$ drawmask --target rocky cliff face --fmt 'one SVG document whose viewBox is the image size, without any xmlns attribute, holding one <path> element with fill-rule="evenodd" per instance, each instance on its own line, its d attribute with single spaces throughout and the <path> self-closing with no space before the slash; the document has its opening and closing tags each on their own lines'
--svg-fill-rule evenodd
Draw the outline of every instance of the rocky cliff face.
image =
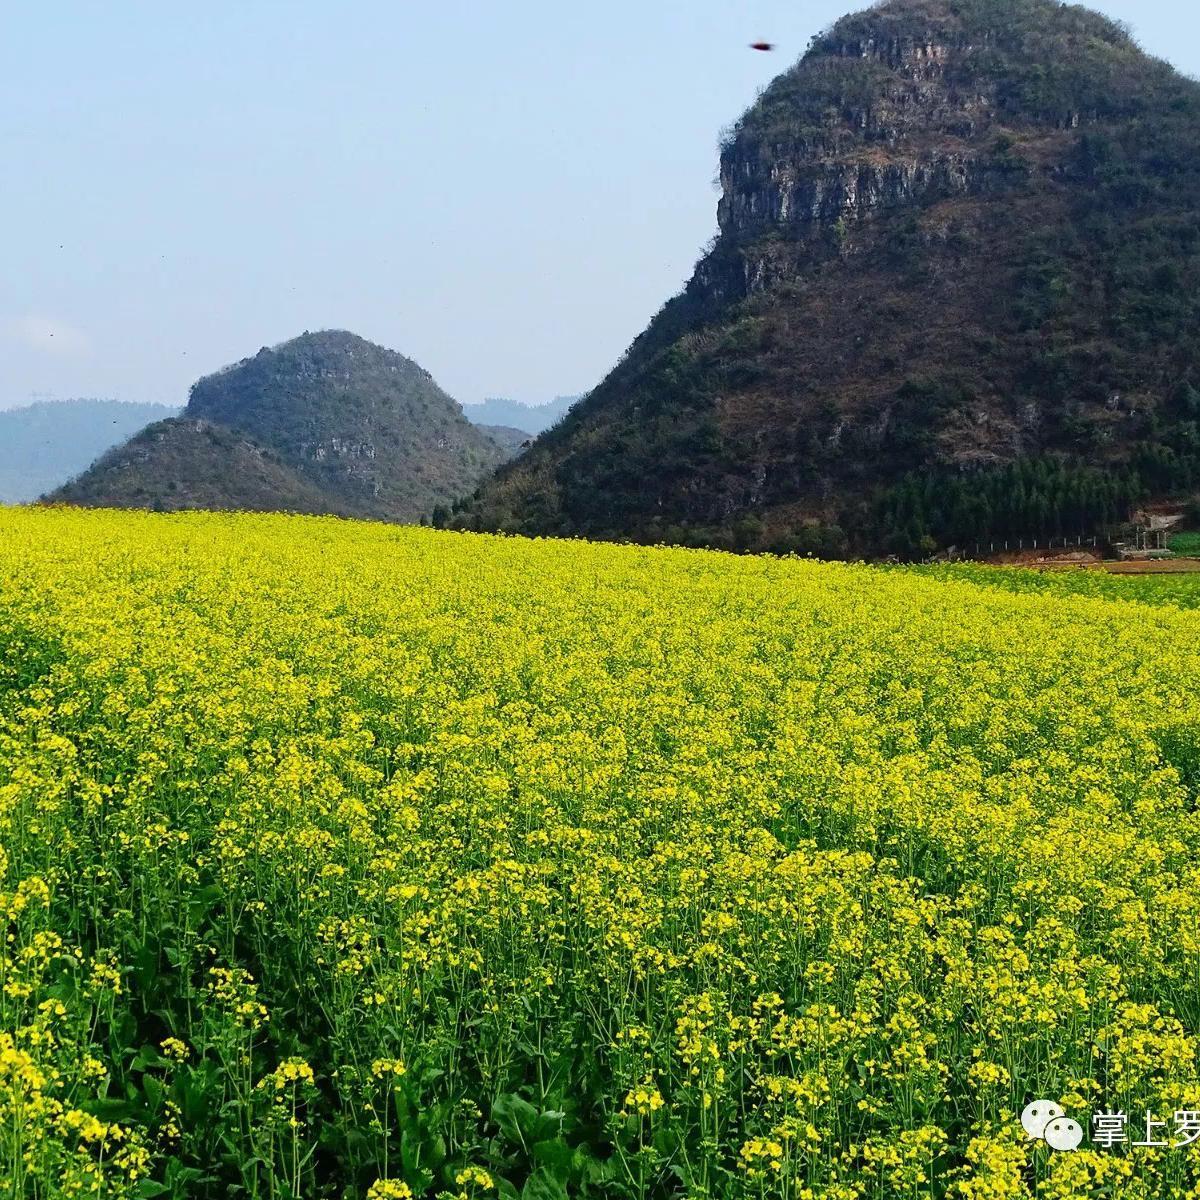
<svg viewBox="0 0 1200 1200">
<path fill-rule="evenodd" d="M 722 149 L 719 175 L 722 193 L 716 214 L 724 249 L 741 246 L 743 266 L 733 292 L 720 290 L 731 281 L 714 275 L 711 263 L 702 263 L 697 277 L 701 287 L 715 286 L 722 300 L 763 289 L 797 266 L 796 252 L 833 238 L 844 250 L 862 221 L 959 197 L 991 195 L 1022 185 L 1061 141 L 1060 130 L 1079 128 L 1081 113 L 1067 109 L 1035 121 L 1038 157 L 1011 154 L 1007 140 L 998 145 L 987 135 L 1007 129 L 1005 80 L 987 69 L 1010 43 L 1003 26 L 958 33 L 944 17 L 939 24 L 931 20 L 922 34 L 879 37 L 868 28 L 853 37 L 851 25 L 819 38 L 801 66 L 778 81 L 740 122 Z M 764 237 L 791 242 L 791 257 L 752 248 Z M 1021 123 L 1027 135 L 1035 134 L 1027 117 Z"/>
<path fill-rule="evenodd" d="M 957 94 L 946 85 L 946 67 L 976 52 L 970 42 L 916 44 L 910 39 L 877 47 L 873 42 L 836 45 L 811 71 L 836 90 L 831 107 L 810 114 L 814 124 L 798 137 L 747 123 L 723 150 L 720 166 L 722 197 L 718 207 L 718 226 L 723 236 L 746 239 L 772 229 L 803 237 L 811 224 L 861 220 L 891 207 L 984 189 L 996 174 L 995 165 L 972 150 L 970 141 L 993 122 L 995 95 Z M 862 95 L 862 83 L 873 78 L 878 86 L 869 98 Z M 882 71 L 864 70 L 863 63 L 886 65 Z"/>
<path fill-rule="evenodd" d="M 734 127 L 721 149 L 717 240 L 683 293 L 668 303 L 608 378 L 525 456 L 484 489 L 469 518 L 487 527 L 761 545 L 788 544 L 815 524 L 841 527 L 860 548 L 877 541 L 878 505 L 915 473 L 969 493 L 979 472 L 1001 473 L 1033 460 L 1069 471 L 1113 468 L 1142 474 L 1128 486 L 1190 486 L 1191 466 L 1162 466 L 1195 453 L 1178 397 L 1195 370 L 1200 182 L 1191 148 L 1200 132 L 1200 88 L 1142 54 L 1121 28 L 1086 9 L 1045 0 L 893 0 L 833 25 Z M 964 512 L 930 521 L 945 538 L 988 528 L 986 516 Z M 1007 521 L 1054 524 L 1037 505 Z M 1097 501 L 1087 521 L 1108 511 Z"/>
</svg>

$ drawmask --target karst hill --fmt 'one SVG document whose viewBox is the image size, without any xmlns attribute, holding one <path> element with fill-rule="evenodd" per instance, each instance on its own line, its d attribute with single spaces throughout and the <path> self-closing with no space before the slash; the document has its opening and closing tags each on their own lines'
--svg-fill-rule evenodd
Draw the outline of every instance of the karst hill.
<svg viewBox="0 0 1200 1200">
<path fill-rule="evenodd" d="M 182 417 L 152 425 L 49 497 L 52 501 L 116 507 L 279 509 L 413 522 L 471 488 L 510 453 L 465 418 L 460 407 L 412 360 L 344 331 L 304 333 L 197 381 Z"/>
<path fill-rule="evenodd" d="M 484 485 L 459 520 L 470 527 L 765 548 L 881 552 L 1000 534 L 1077 532 L 1117 518 L 1136 497 L 1184 491 L 1200 481 L 1200 86 L 1143 53 L 1123 28 L 1086 8 L 1042 0 L 894 0 L 837 22 L 736 122 L 720 153 L 719 235 L 683 292 L 667 303 L 607 378 L 525 454 Z"/>
</svg>

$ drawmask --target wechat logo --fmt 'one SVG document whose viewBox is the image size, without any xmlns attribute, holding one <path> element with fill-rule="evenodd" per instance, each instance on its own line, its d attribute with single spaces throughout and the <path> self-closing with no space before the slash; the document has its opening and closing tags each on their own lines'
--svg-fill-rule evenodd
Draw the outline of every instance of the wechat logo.
<svg viewBox="0 0 1200 1200">
<path fill-rule="evenodd" d="M 1021 1115 L 1022 1126 L 1029 1140 L 1042 1140 L 1054 1151 L 1073 1151 L 1082 1143 L 1083 1129 L 1079 1123 L 1066 1115 L 1062 1107 L 1053 1101 L 1036 1099 L 1027 1105 Z"/>
</svg>

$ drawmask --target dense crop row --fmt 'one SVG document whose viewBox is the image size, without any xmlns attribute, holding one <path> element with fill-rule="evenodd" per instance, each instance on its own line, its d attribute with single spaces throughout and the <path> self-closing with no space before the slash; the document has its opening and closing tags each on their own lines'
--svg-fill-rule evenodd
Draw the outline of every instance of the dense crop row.
<svg viewBox="0 0 1200 1200">
<path fill-rule="evenodd" d="M 1197 615 L 1174 608 L 1005 591 L 896 572 L 695 552 L 521 541 L 299 518 L 7 511 L 0 513 L 0 906 L 9 931 L 0 958 L 0 1188 L 5 1196 L 398 1197 L 426 1195 L 862 1197 L 1192 1196 L 1200 1174 L 1192 1150 L 1094 1147 L 1063 1154 L 1025 1141 L 1014 1113 L 1041 1095 L 1076 1113 L 1200 1110 L 1200 864 Z"/>
<path fill-rule="evenodd" d="M 1101 569 L 1044 569 L 995 566 L 972 562 L 942 563 L 900 568 L 928 578 L 974 583 L 981 586 L 1022 593 L 1039 593 L 1055 596 L 1083 596 L 1192 609 L 1200 607 L 1200 574 L 1190 572 L 1147 574 L 1113 574 Z"/>
</svg>

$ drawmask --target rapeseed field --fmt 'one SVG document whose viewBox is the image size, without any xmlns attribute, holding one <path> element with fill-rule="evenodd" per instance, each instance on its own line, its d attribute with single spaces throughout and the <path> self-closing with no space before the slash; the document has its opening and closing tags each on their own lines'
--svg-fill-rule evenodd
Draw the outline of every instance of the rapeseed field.
<svg viewBox="0 0 1200 1200">
<path fill-rule="evenodd" d="M 1200 1191 L 1200 1042 L 1200 616 L 1181 605 L 981 586 L 969 578 L 686 551 L 498 538 L 296 517 L 4 509 L 0 519 L 0 1196 L 53 1197 L 466 1197 L 820 1197 L 832 1200 L 1186 1197 Z M 1023 1131 L 1022 1110 L 1049 1101 L 1084 1134 L 1074 1150 Z"/>
</svg>

